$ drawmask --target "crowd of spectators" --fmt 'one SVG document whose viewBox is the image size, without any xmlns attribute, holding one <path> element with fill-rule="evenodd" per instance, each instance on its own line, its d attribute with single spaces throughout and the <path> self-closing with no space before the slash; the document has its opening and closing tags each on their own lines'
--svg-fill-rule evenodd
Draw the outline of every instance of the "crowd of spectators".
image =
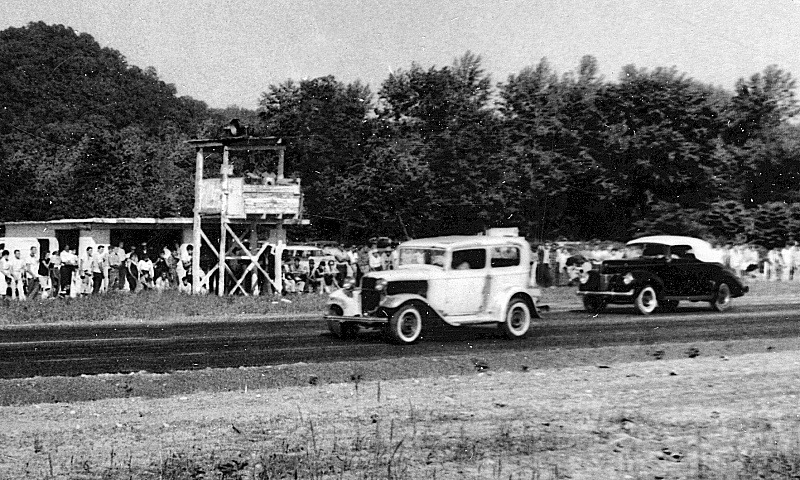
<svg viewBox="0 0 800 480">
<path fill-rule="evenodd" d="M 132 292 L 147 290 L 161 291 L 175 289 L 187 293 L 191 291 L 191 267 L 192 245 L 182 250 L 176 244 L 173 249 L 165 247 L 156 255 L 148 252 L 146 244 L 129 250 L 121 243 L 106 250 L 105 245 L 91 246 L 81 253 L 67 244 L 59 251 L 40 253 L 35 245 L 24 256 L 18 248 L 12 254 L 0 244 L 0 297 L 19 300 L 30 298 L 76 297 L 103 294 L 114 290 Z"/>
<path fill-rule="evenodd" d="M 0 243 L 0 297 L 23 300 L 27 298 L 74 297 L 103 294 L 112 291 L 130 292 L 176 290 L 183 293 L 192 293 L 192 245 L 165 247 L 156 254 L 148 252 L 146 244 L 128 250 L 122 242 L 106 251 L 105 246 L 89 247 L 80 253 L 68 245 L 58 251 L 40 253 L 35 245 L 24 255 L 20 250 L 8 251 Z M 370 272 L 394 269 L 397 261 L 396 242 L 380 244 L 373 238 L 368 245 L 344 247 L 330 246 L 324 248 L 322 257 L 316 258 L 286 257 L 281 259 L 280 282 L 271 275 L 268 281 L 248 282 L 247 291 L 251 293 L 312 294 L 327 294 L 339 288 L 349 281 L 359 284 L 363 276 Z M 625 258 L 635 254 L 623 245 L 611 242 L 546 242 L 535 246 L 536 281 L 543 287 L 574 285 L 582 271 L 596 267 L 604 260 Z M 772 281 L 800 281 L 800 244 L 791 241 L 782 248 L 765 249 L 754 245 L 721 244 L 713 246 L 720 262 L 734 270 L 739 276 Z M 218 274 L 202 284 L 199 293 L 215 291 Z M 241 271 L 242 265 L 229 265 L 232 271 Z M 211 268 L 201 260 L 200 278 L 205 277 L 201 267 Z M 264 267 L 270 274 L 274 271 L 265 261 Z"/>
<path fill-rule="evenodd" d="M 311 258 L 306 261 L 299 257 L 284 259 L 282 266 L 282 293 L 286 294 L 303 293 L 328 293 L 339 288 L 349 279 L 358 284 L 363 276 L 369 272 L 394 269 L 396 265 L 396 243 L 379 247 L 376 241 L 370 241 L 369 245 L 345 247 L 327 247 L 323 249 L 324 256 L 319 260 Z"/>
</svg>

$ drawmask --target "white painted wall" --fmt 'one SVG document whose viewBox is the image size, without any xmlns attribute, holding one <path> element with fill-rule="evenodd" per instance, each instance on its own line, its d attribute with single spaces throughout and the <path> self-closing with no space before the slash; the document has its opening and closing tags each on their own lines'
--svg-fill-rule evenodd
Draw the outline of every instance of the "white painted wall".
<svg viewBox="0 0 800 480">
<path fill-rule="evenodd" d="M 6 228 L 5 245 L 4 249 L 9 251 L 13 255 L 14 250 L 20 250 L 23 255 L 29 253 L 32 246 L 39 246 L 38 239 L 50 240 L 50 250 L 56 250 L 58 246 L 55 236 L 55 232 L 49 225 L 43 224 L 7 225 Z"/>
<path fill-rule="evenodd" d="M 91 229 L 81 229 L 79 236 L 78 254 L 80 255 L 85 254 L 87 248 L 92 247 L 95 252 L 98 245 L 104 245 L 108 249 L 110 242 L 110 228 L 106 226 L 101 226 L 99 227 L 95 227 Z"/>
</svg>

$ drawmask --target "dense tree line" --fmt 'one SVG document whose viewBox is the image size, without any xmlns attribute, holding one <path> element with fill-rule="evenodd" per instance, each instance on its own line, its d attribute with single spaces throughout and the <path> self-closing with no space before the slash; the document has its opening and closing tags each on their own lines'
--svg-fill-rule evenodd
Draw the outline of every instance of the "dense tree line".
<svg viewBox="0 0 800 480">
<path fill-rule="evenodd" d="M 400 238 L 452 233 L 473 233 L 492 226 L 515 226 L 535 238 L 620 239 L 643 233 L 683 233 L 720 239 L 776 245 L 800 236 L 800 129 L 789 121 L 798 113 L 793 76 L 773 65 L 737 83 L 732 91 L 699 82 L 672 68 L 642 69 L 626 65 L 617 79 L 601 78 L 596 58 L 584 56 L 574 71 L 558 74 L 544 59 L 496 84 L 470 52 L 446 66 L 425 68 L 415 64 L 390 74 L 374 93 L 359 81 L 347 84 L 331 76 L 269 85 L 261 96 L 258 111 L 232 108 L 217 111 L 190 97 L 177 97 L 175 87 L 160 80 L 154 69 L 129 65 L 122 54 L 66 27 L 36 23 L 0 31 L 0 221 L 100 216 L 163 216 L 191 215 L 194 155 L 186 139 L 215 135 L 226 121 L 235 116 L 261 134 L 279 136 L 287 142 L 287 167 L 303 179 L 306 212 L 315 226 L 305 235 L 355 241 L 378 234 Z"/>
</svg>

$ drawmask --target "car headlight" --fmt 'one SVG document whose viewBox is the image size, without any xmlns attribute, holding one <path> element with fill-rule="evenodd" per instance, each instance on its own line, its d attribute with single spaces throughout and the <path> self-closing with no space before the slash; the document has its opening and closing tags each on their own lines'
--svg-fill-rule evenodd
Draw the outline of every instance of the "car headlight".
<svg viewBox="0 0 800 480">
<path fill-rule="evenodd" d="M 627 285 L 631 284 L 634 280 L 634 276 L 629 272 L 622 279 L 624 284 Z"/>
<path fill-rule="evenodd" d="M 355 287 L 355 280 L 351 277 L 347 277 L 344 281 L 341 288 L 345 289 L 346 290 L 353 290 Z"/>
<path fill-rule="evenodd" d="M 588 272 L 581 272 L 580 276 L 579 277 L 579 282 L 582 284 L 586 284 L 589 280 L 590 276 Z"/>
<path fill-rule="evenodd" d="M 388 282 L 384 279 L 378 279 L 374 288 L 375 288 L 376 291 L 382 291 L 386 289 Z"/>
</svg>

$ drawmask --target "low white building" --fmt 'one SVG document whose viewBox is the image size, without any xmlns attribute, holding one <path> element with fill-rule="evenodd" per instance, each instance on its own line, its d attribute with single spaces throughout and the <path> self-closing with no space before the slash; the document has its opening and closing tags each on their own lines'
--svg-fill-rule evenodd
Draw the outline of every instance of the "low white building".
<svg viewBox="0 0 800 480">
<path fill-rule="evenodd" d="M 40 252 L 49 251 L 61 251 L 66 245 L 75 248 L 77 252 L 83 252 L 89 247 L 116 245 L 122 243 L 127 250 L 146 243 L 151 251 L 157 251 L 166 246 L 172 249 L 175 244 L 184 245 L 192 242 L 192 218 L 90 218 L 86 219 L 66 219 L 46 221 L 21 221 L 5 223 L 5 235 L 0 243 L 5 243 L 4 249 L 12 252 L 17 249 L 25 254 L 33 246 L 37 246 Z"/>
</svg>

